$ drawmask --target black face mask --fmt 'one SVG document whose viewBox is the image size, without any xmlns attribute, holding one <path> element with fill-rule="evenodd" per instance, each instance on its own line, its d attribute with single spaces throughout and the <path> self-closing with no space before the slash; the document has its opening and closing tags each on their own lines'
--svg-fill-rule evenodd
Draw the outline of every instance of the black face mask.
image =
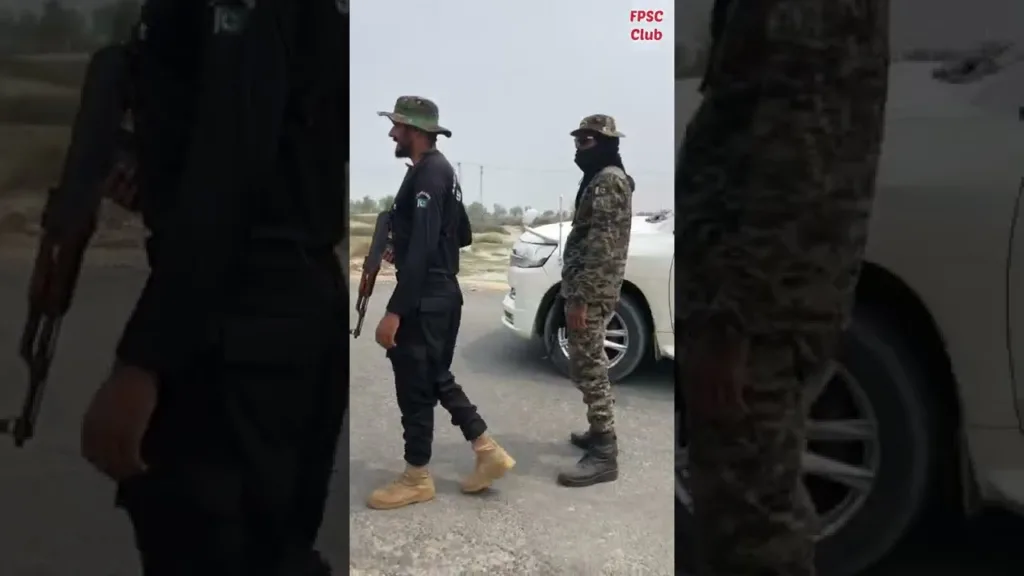
<svg viewBox="0 0 1024 576">
<path fill-rule="evenodd" d="M 618 149 L 618 139 L 597 137 L 595 145 L 586 149 L 577 149 L 574 161 L 583 172 L 576 198 L 575 205 L 577 209 L 583 191 L 595 175 L 601 170 L 609 166 L 617 166 L 625 171 Z"/>
<path fill-rule="evenodd" d="M 621 166 L 621 159 L 618 152 L 617 142 L 608 139 L 606 140 L 599 140 L 595 146 L 587 149 L 577 149 L 575 156 L 575 164 L 587 175 L 592 175 L 604 168 L 612 165 Z"/>
</svg>

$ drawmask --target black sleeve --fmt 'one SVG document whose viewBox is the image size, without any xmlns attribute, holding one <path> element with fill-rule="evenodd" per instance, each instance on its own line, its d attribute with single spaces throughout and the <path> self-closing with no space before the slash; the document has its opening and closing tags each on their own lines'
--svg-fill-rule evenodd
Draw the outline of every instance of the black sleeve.
<svg viewBox="0 0 1024 576">
<path fill-rule="evenodd" d="M 240 1 L 237 5 L 209 7 L 198 67 L 197 111 L 178 185 L 178 199 L 154 246 L 152 273 L 118 344 L 117 355 L 122 362 L 162 375 L 188 364 L 212 342 L 231 289 L 229 283 L 248 233 L 255 182 L 265 181 L 273 171 L 286 100 L 285 65 L 271 3 L 261 2 L 247 10 Z"/>
<path fill-rule="evenodd" d="M 443 207 L 445 195 L 449 193 L 444 171 L 438 168 L 428 166 L 416 176 L 413 186 L 415 191 L 413 218 L 413 226 L 408 253 L 404 255 L 398 274 L 398 283 L 387 306 L 387 311 L 402 316 L 414 311 L 417 307 L 424 285 L 432 253 L 438 247 L 443 219 Z"/>
</svg>

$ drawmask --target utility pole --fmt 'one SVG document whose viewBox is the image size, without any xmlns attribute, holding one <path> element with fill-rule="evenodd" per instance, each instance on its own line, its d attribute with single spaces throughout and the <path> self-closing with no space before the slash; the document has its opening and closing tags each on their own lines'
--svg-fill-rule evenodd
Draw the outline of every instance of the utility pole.
<svg viewBox="0 0 1024 576">
<path fill-rule="evenodd" d="M 484 166 L 480 164 L 479 171 L 479 201 L 483 206 L 484 192 L 483 184 L 484 182 L 483 178 L 484 170 Z"/>
</svg>

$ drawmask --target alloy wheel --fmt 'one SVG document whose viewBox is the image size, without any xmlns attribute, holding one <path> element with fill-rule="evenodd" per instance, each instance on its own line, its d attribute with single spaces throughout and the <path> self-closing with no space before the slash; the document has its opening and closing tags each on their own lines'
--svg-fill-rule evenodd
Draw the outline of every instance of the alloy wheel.
<svg viewBox="0 0 1024 576">
<path fill-rule="evenodd" d="M 821 530 L 817 538 L 826 538 L 843 528 L 862 508 L 870 493 L 879 468 L 881 448 L 878 433 L 878 423 L 868 397 L 855 377 L 843 367 L 837 365 L 832 376 L 823 380 L 824 384 L 807 394 L 804 404 L 810 407 L 810 416 L 807 423 L 807 447 L 802 457 L 804 484 L 817 510 Z M 675 488 L 677 501 L 692 512 L 693 501 L 688 486 L 688 452 L 684 419 L 682 413 L 676 412 Z"/>
<path fill-rule="evenodd" d="M 606 326 L 604 347 L 609 363 L 609 368 L 613 367 L 621 361 L 629 347 L 630 336 L 623 319 L 617 311 L 613 313 Z M 561 353 L 568 359 L 568 339 L 566 327 L 559 327 L 556 335 Z"/>
</svg>

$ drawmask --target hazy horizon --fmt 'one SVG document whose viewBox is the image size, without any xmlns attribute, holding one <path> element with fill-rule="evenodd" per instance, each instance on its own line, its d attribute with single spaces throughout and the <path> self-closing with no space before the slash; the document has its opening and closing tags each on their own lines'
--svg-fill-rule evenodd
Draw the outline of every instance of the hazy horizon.
<svg viewBox="0 0 1024 576">
<path fill-rule="evenodd" d="M 647 210 L 671 207 L 673 187 L 673 40 L 670 22 L 658 24 L 666 38 L 647 44 L 630 41 L 629 5 L 598 6 L 578 0 L 555 3 L 510 5 L 457 0 L 429 4 L 404 0 L 358 4 L 352 8 L 351 110 L 352 148 L 350 171 L 352 198 L 393 196 L 404 174 L 404 162 L 393 157 L 394 143 L 386 136 L 392 124 L 375 113 L 392 108 L 398 95 L 418 95 L 432 99 L 440 106 L 440 123 L 454 132 L 452 139 L 439 138 L 439 149 L 454 163 L 461 163 L 466 202 L 481 201 L 489 210 L 495 202 L 506 207 L 530 205 L 539 210 L 556 210 L 560 194 L 568 210 L 582 174 L 572 161 L 575 151 L 569 134 L 586 114 L 603 113 L 613 115 L 625 137 L 620 143 L 624 164 L 637 183 L 633 208 Z M 669 0 L 644 4 L 643 9 L 673 9 Z"/>
</svg>

